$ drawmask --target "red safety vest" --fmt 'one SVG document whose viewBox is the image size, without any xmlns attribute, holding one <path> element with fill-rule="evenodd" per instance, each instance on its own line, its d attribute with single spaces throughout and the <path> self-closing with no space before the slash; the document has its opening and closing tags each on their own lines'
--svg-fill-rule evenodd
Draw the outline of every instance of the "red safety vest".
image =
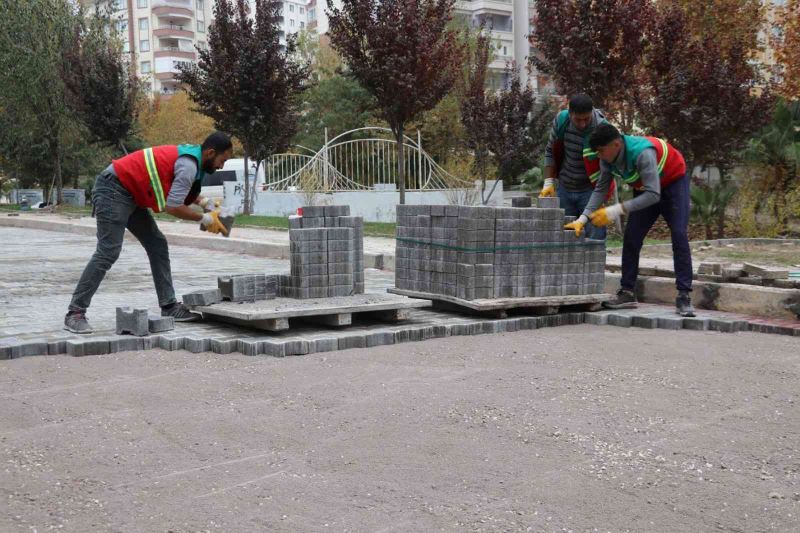
<svg viewBox="0 0 800 533">
<path fill-rule="evenodd" d="M 195 159 L 198 169 L 195 181 L 202 178 L 201 149 L 200 145 L 164 145 L 139 150 L 112 162 L 114 170 L 120 182 L 131 194 L 137 206 L 159 212 L 164 209 L 174 177 L 174 167 L 179 156 L 188 155 Z"/>
</svg>

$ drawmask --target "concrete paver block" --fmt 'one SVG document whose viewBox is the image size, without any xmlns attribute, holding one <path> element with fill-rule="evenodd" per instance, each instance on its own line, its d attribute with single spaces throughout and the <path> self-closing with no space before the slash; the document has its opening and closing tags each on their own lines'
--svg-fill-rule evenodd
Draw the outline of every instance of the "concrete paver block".
<svg viewBox="0 0 800 533">
<path fill-rule="evenodd" d="M 137 336 L 144 336 L 149 333 L 148 310 L 144 308 L 133 309 L 129 307 L 116 307 L 116 334 L 129 334 Z"/>
<path fill-rule="evenodd" d="M 155 314 L 150 314 L 148 317 L 148 328 L 150 333 L 157 333 L 174 330 L 175 326 L 175 322 L 173 317 L 165 317 Z"/>
</svg>

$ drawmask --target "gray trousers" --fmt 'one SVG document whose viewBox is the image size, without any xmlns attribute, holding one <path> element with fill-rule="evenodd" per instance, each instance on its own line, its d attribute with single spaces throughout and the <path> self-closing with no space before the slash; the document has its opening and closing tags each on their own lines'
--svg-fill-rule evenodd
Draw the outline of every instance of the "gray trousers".
<svg viewBox="0 0 800 533">
<path fill-rule="evenodd" d="M 97 245 L 96 250 L 83 272 L 75 290 L 69 307 L 70 311 L 85 311 L 89 306 L 94 295 L 107 272 L 119 257 L 126 228 L 140 241 L 148 256 L 160 307 L 176 302 L 173 285 L 167 240 L 160 231 L 151 213 L 146 209 L 138 207 L 130 194 L 112 173 L 104 171 L 96 179 L 92 195 L 97 225 Z"/>
</svg>

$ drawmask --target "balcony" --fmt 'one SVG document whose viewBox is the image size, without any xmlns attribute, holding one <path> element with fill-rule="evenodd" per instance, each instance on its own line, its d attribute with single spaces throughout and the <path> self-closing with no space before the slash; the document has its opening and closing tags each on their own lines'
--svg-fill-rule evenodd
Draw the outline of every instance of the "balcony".
<svg viewBox="0 0 800 533">
<path fill-rule="evenodd" d="M 510 15 L 513 9 L 512 0 L 458 0 L 456 3 L 456 11 L 467 12 L 475 14 L 485 13 L 490 14 L 499 14 Z"/>
<path fill-rule="evenodd" d="M 174 58 L 181 61 L 188 59 L 191 60 L 196 60 L 196 52 L 192 51 L 182 50 L 177 47 L 160 47 L 158 50 L 154 51 L 154 58 Z"/>
<path fill-rule="evenodd" d="M 166 6 L 153 8 L 152 13 L 161 18 L 176 19 L 184 19 L 190 22 L 193 16 L 193 12 L 190 8 Z"/>
<path fill-rule="evenodd" d="M 152 0 L 151 5 L 153 9 L 161 7 L 176 8 L 184 8 L 193 11 L 194 5 L 194 0 Z"/>
<path fill-rule="evenodd" d="M 167 37 L 180 37 L 194 39 L 194 32 L 190 30 L 191 26 L 187 26 L 171 24 L 166 25 L 162 25 L 153 30 L 154 37 L 162 38 Z"/>
</svg>

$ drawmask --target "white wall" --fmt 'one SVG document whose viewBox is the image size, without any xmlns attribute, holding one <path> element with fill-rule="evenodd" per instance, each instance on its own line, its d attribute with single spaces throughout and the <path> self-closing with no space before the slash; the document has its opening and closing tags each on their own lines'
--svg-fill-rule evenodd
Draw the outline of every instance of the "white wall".
<svg viewBox="0 0 800 533">
<path fill-rule="evenodd" d="M 341 191 L 339 192 L 317 194 L 313 201 L 313 205 L 349 205 L 353 216 L 363 216 L 365 221 L 376 222 L 396 222 L 396 207 L 399 203 L 399 193 L 394 191 Z M 302 192 L 289 192 L 257 191 L 254 200 L 253 214 L 269 216 L 288 216 L 296 213 L 297 208 L 309 204 L 309 198 Z M 447 205 L 452 203 L 455 196 L 465 197 L 465 191 L 450 190 L 452 191 L 406 191 L 406 203 L 420 205 Z M 224 206 L 235 209 L 238 214 L 242 212 L 243 198 L 241 184 L 227 181 L 224 185 Z M 499 182 L 487 205 L 503 207 L 503 195 L 502 182 Z M 494 183 L 490 181 L 487 185 L 487 195 Z"/>
</svg>

